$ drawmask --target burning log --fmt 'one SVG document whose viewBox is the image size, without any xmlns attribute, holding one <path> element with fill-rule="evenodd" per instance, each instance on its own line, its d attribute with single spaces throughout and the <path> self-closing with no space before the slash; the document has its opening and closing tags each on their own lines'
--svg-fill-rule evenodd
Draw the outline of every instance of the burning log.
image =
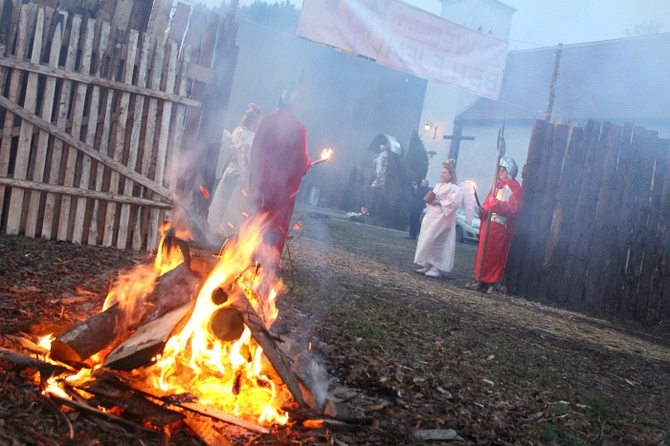
<svg viewBox="0 0 670 446">
<path fill-rule="evenodd" d="M 235 307 L 222 307 L 215 311 L 210 321 L 210 328 L 215 336 L 224 341 L 233 341 L 239 339 L 243 333 L 244 329 L 244 317 Z"/>
<path fill-rule="evenodd" d="M 195 292 L 201 280 L 200 276 L 189 269 L 184 263 L 159 277 L 153 290 L 147 297 L 144 305 L 135 308 L 136 314 L 126 315 L 118 303 L 84 321 L 77 324 L 58 336 L 52 343 L 51 350 L 51 357 L 55 360 L 70 364 L 82 364 L 94 354 L 126 338 L 128 334 L 138 327 L 158 319 L 187 302 L 193 304 Z M 138 321 L 134 323 L 126 324 L 127 319 Z"/>
<path fill-rule="evenodd" d="M 190 312 L 192 308 L 192 304 L 187 304 L 167 314 L 160 318 L 140 327 L 137 331 L 107 355 L 105 359 L 104 366 L 115 369 L 124 370 L 131 370 L 137 367 L 149 364 L 152 360 L 163 348 L 172 333 L 179 324 Z"/>
<path fill-rule="evenodd" d="M 307 387 L 302 383 L 292 370 L 288 359 L 282 350 L 278 347 L 269 331 L 265 327 L 265 325 L 248 300 L 241 295 L 233 304 L 244 318 L 244 322 L 251 332 L 253 337 L 263 349 L 264 354 L 291 393 L 297 403 L 302 406 L 306 405 L 314 410 L 318 410 L 318 404 Z"/>
<path fill-rule="evenodd" d="M 269 434 L 271 430 L 257 424 L 234 416 L 215 408 L 209 407 L 193 402 L 185 402 L 178 404 L 178 406 L 209 417 L 242 427 L 252 432 L 263 434 Z"/>
<path fill-rule="evenodd" d="M 115 331 L 117 325 L 117 321 L 122 318 L 123 313 L 117 304 L 106 310 L 91 317 L 86 320 L 81 322 L 58 336 L 52 343 L 50 352 L 53 359 L 67 364 L 80 365 L 88 358 L 114 342 L 116 338 Z"/>
</svg>

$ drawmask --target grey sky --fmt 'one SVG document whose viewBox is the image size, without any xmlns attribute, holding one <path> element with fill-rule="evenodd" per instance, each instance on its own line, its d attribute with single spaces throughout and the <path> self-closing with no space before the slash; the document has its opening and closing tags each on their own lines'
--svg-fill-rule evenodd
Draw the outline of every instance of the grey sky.
<svg viewBox="0 0 670 446">
<path fill-rule="evenodd" d="M 625 37 L 626 30 L 640 24 L 645 24 L 651 21 L 661 24 L 661 32 L 670 32 L 670 0 L 501 0 L 517 10 L 512 20 L 509 49 L 516 50 L 555 45 L 559 43 L 568 44 L 612 39 Z M 405 0 L 405 2 L 421 8 L 439 16 L 442 4 L 437 0 Z M 203 3 L 209 6 L 219 6 L 224 0 L 185 0 L 186 3 Z M 254 0 L 240 0 L 242 4 L 250 4 Z M 299 6 L 303 0 L 292 0 Z"/>
</svg>

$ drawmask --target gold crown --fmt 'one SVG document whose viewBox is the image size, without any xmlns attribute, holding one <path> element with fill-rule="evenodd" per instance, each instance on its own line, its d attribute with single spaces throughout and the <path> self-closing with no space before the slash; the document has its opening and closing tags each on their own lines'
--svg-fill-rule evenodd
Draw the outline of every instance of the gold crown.
<svg viewBox="0 0 670 446">
<path fill-rule="evenodd" d="M 449 159 L 442 162 L 443 166 L 446 167 L 454 168 L 456 164 L 456 160 L 454 159 Z"/>
</svg>

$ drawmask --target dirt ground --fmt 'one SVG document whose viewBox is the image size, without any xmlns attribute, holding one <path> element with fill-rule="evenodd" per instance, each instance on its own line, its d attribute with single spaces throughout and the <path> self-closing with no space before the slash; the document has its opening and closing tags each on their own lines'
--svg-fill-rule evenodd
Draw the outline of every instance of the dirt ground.
<svg viewBox="0 0 670 446">
<path fill-rule="evenodd" d="M 488 295 L 463 288 L 471 273 L 475 246 L 458 244 L 455 270 L 439 280 L 414 273 L 413 256 L 416 242 L 406 239 L 406 233 L 348 221 L 340 215 L 319 209 L 298 208 L 294 218 L 302 224 L 289 238 L 285 278 L 288 289 L 278 300 L 280 316 L 272 332 L 310 350 L 325 368 L 329 394 L 329 415 L 358 423 L 312 430 L 295 423 L 263 435 L 225 431 L 232 444 L 430 445 L 447 444 L 482 445 L 661 445 L 670 443 L 670 332 L 665 325 L 645 329 L 525 300 L 519 296 Z M 105 295 L 121 270 L 149 261 L 149 254 L 0 235 L 0 347 L 22 352 L 20 339 L 63 329 L 100 311 Z M 64 422 L 62 408 L 42 395 L 26 371 L 0 358 L 0 445 L 204 444 L 185 426 L 172 426 L 168 434 L 111 422 L 94 415 L 65 409 L 69 422 Z"/>
</svg>

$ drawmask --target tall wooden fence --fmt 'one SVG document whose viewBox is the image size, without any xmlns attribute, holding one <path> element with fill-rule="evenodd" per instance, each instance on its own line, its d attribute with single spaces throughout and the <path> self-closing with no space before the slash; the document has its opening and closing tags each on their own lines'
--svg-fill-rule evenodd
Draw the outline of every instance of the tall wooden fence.
<svg viewBox="0 0 670 446">
<path fill-rule="evenodd" d="M 670 217 L 670 156 L 668 139 L 658 139 L 658 133 L 628 124 L 621 126 L 591 121 L 583 128 L 557 125 L 537 120 L 533 129 L 523 181 L 525 200 L 508 259 L 506 282 L 510 292 L 537 300 L 548 300 L 567 307 L 589 308 L 650 324 L 670 318 L 670 239 L 667 227 Z"/>
<path fill-rule="evenodd" d="M 159 228 L 182 199 L 176 178 L 185 178 L 183 146 L 201 155 L 188 157 L 201 160 L 204 167 L 212 164 L 211 156 L 217 157 L 232 76 L 230 68 L 216 72 L 216 64 L 234 67 L 236 52 L 229 39 L 236 29 L 216 16 L 208 16 L 180 3 L 169 21 L 171 1 L 155 1 L 153 10 L 141 7 L 153 2 L 94 2 L 98 10 L 74 8 L 75 13 L 43 6 L 45 1 L 0 0 L 0 187 L 1 228 L 5 233 L 143 250 L 156 248 Z M 133 22 L 143 26 L 144 33 L 128 27 Z M 94 13 L 111 20 L 99 21 Z M 188 165 L 194 171 L 200 166 Z M 206 118 L 214 114 L 216 121 Z"/>
</svg>

